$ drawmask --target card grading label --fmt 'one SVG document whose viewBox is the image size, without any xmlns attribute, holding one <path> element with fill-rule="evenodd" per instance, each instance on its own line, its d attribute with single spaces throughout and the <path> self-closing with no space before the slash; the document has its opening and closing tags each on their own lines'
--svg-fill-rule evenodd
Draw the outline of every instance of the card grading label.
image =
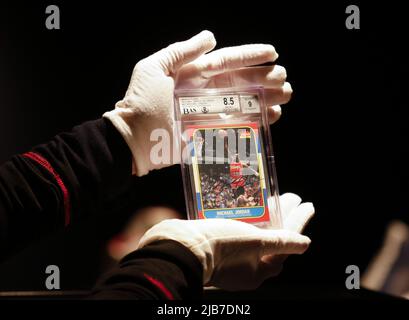
<svg viewBox="0 0 409 320">
<path fill-rule="evenodd" d="M 238 95 L 221 95 L 219 96 L 209 96 L 187 97 L 183 97 L 179 98 L 180 112 L 185 115 L 188 114 L 196 114 L 203 113 L 201 114 L 214 113 L 223 113 L 240 112 L 240 103 Z"/>
<path fill-rule="evenodd" d="M 199 219 L 212 218 L 225 218 L 243 220 L 247 222 L 262 222 L 269 221 L 269 214 L 264 170 L 261 146 L 259 136 L 259 129 L 256 122 L 248 122 L 241 124 L 217 126 L 207 125 L 200 125 L 189 126 L 189 140 L 193 145 L 191 149 L 191 157 L 193 169 L 194 188 L 195 200 Z"/>
</svg>

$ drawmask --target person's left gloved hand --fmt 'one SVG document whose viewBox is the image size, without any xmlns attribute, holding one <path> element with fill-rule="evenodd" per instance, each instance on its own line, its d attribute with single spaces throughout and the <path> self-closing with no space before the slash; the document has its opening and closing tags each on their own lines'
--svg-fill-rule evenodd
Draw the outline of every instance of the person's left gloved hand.
<svg viewBox="0 0 409 320">
<path fill-rule="evenodd" d="M 208 54 L 217 44 L 212 32 L 204 31 L 186 41 L 175 43 L 138 62 L 134 68 L 129 87 L 124 98 L 117 103 L 115 109 L 104 114 L 114 125 L 125 139 L 133 155 L 133 173 L 139 176 L 146 175 L 149 171 L 171 165 L 178 162 L 179 153 L 173 157 L 173 137 L 174 125 L 173 94 L 176 80 L 180 87 L 194 87 L 213 86 L 223 83 L 233 75 L 238 82 L 234 85 L 253 83 L 262 84 L 266 88 L 265 95 L 266 102 L 269 106 L 269 114 L 271 122 L 277 121 L 281 114 L 281 108 L 277 105 L 286 103 L 290 98 L 292 90 L 290 85 L 285 81 L 286 75 L 285 69 L 280 66 L 273 66 L 251 69 L 242 69 L 246 67 L 275 61 L 278 56 L 273 46 L 265 44 L 254 44 L 220 49 Z M 158 135 L 169 137 L 168 144 L 164 143 L 165 147 L 169 147 L 168 157 L 162 155 L 161 159 L 153 159 L 151 152 L 152 148 L 158 144 L 154 136 L 151 142 L 151 134 L 156 129 L 164 129 Z"/>
<path fill-rule="evenodd" d="M 289 229 L 271 230 L 262 229 L 247 223 L 228 219 L 182 220 L 172 219 L 163 221 L 147 231 L 140 241 L 138 248 L 142 248 L 150 243 L 161 240 L 173 240 L 181 243 L 194 253 L 203 266 L 203 285 L 214 286 L 228 290 L 243 290 L 256 288 L 266 279 L 279 273 L 284 257 L 291 254 L 301 254 L 306 251 L 310 243 L 310 238 L 300 235 L 297 231 L 302 230 L 314 213 L 314 206 L 310 203 L 305 203 L 300 205 L 301 199 L 293 194 L 286 194 L 280 197 L 284 220 L 284 227 Z"/>
</svg>

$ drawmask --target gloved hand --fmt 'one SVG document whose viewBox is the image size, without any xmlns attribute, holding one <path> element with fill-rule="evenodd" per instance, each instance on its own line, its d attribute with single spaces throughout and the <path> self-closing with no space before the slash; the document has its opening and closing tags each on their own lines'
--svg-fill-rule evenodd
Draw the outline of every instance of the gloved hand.
<svg viewBox="0 0 409 320">
<path fill-rule="evenodd" d="M 174 125 L 173 94 L 176 80 L 181 87 L 197 87 L 212 86 L 224 83 L 234 74 L 237 78 L 236 85 L 255 82 L 267 87 L 265 98 L 270 107 L 269 112 L 271 122 L 277 121 L 281 114 L 281 109 L 277 105 L 285 103 L 289 100 L 292 92 L 289 84 L 285 82 L 286 77 L 285 68 L 278 66 L 262 67 L 252 70 L 240 69 L 245 67 L 274 61 L 278 56 L 273 46 L 261 44 L 247 45 L 221 49 L 205 55 L 215 47 L 216 41 L 212 33 L 208 31 L 204 31 L 186 41 L 175 43 L 138 62 L 134 68 L 129 87 L 124 98 L 117 103 L 115 109 L 103 115 L 114 124 L 126 141 L 133 155 L 133 173 L 139 176 L 145 175 L 151 170 L 168 166 L 178 162 L 179 152 L 173 152 L 174 148 L 172 139 L 174 131 Z M 163 129 L 168 133 L 170 146 L 168 156 L 157 159 L 151 156 L 151 149 L 158 143 L 155 137 L 151 135 L 155 129 Z"/>
<path fill-rule="evenodd" d="M 284 220 L 284 227 L 289 229 L 273 230 L 261 229 L 248 223 L 227 219 L 218 219 L 196 220 L 187 221 L 174 219 L 166 220 L 156 225 L 146 232 L 139 243 L 138 248 L 142 248 L 150 243 L 160 240 L 168 239 L 180 242 L 192 251 L 203 265 L 203 285 L 214 286 L 228 290 L 238 290 L 253 289 L 259 286 L 266 278 L 276 275 L 279 271 L 279 261 L 283 261 L 283 255 L 296 254 L 301 254 L 306 251 L 310 243 L 310 239 L 296 232 L 302 230 L 314 213 L 314 207 L 310 202 L 299 205 L 302 199 L 293 194 L 286 194 L 280 197 Z"/>
</svg>

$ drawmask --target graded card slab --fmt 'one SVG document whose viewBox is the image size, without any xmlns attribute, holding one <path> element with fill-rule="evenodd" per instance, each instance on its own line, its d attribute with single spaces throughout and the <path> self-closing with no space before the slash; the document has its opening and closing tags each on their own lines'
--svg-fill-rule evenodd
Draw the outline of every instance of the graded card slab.
<svg viewBox="0 0 409 320">
<path fill-rule="evenodd" d="M 181 149 L 181 163 L 187 211 L 190 219 L 205 219 L 216 218 L 235 219 L 255 224 L 260 227 L 277 228 L 281 227 L 281 218 L 278 197 L 278 193 L 267 111 L 264 103 L 263 88 L 258 86 L 243 88 L 207 89 L 187 89 L 175 91 L 175 115 L 178 125 Z"/>
</svg>

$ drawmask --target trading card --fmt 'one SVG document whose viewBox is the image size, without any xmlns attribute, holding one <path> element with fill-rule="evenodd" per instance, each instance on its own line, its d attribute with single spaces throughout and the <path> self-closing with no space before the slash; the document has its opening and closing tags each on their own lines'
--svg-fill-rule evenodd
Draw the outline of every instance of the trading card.
<svg viewBox="0 0 409 320">
<path fill-rule="evenodd" d="M 264 166 L 258 122 L 244 122 L 239 124 L 229 125 L 188 125 L 189 142 L 193 144 L 191 148 L 191 163 L 193 174 L 193 183 L 197 214 L 199 219 L 212 218 L 225 218 L 236 219 L 254 223 L 266 222 L 270 220 L 267 197 L 268 196 L 265 178 Z"/>
</svg>

